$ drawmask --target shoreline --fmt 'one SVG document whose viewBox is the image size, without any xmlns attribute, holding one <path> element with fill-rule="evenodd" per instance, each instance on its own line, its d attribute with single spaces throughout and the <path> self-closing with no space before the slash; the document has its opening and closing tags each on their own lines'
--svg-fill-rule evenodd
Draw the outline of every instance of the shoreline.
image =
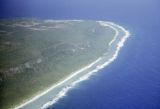
<svg viewBox="0 0 160 109">
<path fill-rule="evenodd" d="M 57 93 L 59 94 L 56 94 L 55 98 L 54 98 L 50 101 L 49 101 L 42 106 L 41 109 L 45 109 L 50 106 L 54 104 L 55 103 L 66 94 L 69 90 L 69 89 L 73 88 L 76 84 L 89 78 L 93 73 L 97 72 L 101 69 L 105 67 L 115 60 L 116 59 L 121 48 L 128 37 L 129 37 L 130 33 L 125 29 L 123 27 L 116 24 L 112 22 L 102 21 L 96 21 L 102 26 L 108 26 L 113 29 L 114 29 L 116 33 L 115 34 L 114 38 L 110 41 L 109 46 L 111 46 L 117 38 L 117 37 L 119 33 L 119 31 L 115 28 L 118 28 L 122 30 L 125 34 L 122 37 L 118 43 L 116 43 L 116 50 L 115 50 L 113 55 L 109 58 L 107 62 L 106 62 L 101 65 L 97 65 L 96 68 L 86 74 L 70 84 L 69 86 L 62 88 L 62 90 Z M 98 57 L 98 59 L 94 61 L 90 64 L 85 67 L 81 68 L 82 69 L 75 71 L 77 72 L 72 73 L 67 77 L 63 80 L 55 84 L 41 93 L 28 100 L 25 101 L 25 102 L 18 106 L 15 106 L 14 109 L 18 109 L 22 108 L 27 105 L 35 101 L 42 96 L 53 90 L 59 86 L 64 84 L 64 83 L 68 81 L 82 72 L 89 69 L 90 68 L 96 64 L 103 59 L 102 58 L 101 56 L 99 59 Z"/>
<path fill-rule="evenodd" d="M 95 64 L 96 63 L 102 59 L 100 58 L 98 58 L 98 59 L 85 67 L 77 71 L 72 74 L 71 74 L 67 77 L 65 77 L 67 78 L 55 84 L 43 92 L 37 95 L 31 99 L 26 102 L 25 102 L 22 104 L 14 108 L 14 109 L 18 109 L 22 108 L 26 105 L 36 100 L 42 96 L 46 94 L 50 91 L 61 85 L 76 75 L 87 69 L 91 66 Z"/>
</svg>

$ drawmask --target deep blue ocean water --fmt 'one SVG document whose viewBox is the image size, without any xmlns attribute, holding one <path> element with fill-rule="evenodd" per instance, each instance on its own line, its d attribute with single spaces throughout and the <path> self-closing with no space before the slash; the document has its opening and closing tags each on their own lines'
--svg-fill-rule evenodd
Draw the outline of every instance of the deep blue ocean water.
<svg viewBox="0 0 160 109">
<path fill-rule="evenodd" d="M 19 0 L 15 0 L 11 1 L 7 0 L 1 0 L 0 7 L 0 18 L 28 17 L 40 18 L 45 19 L 81 19 L 104 20 L 109 20 L 121 25 L 130 31 L 131 36 L 126 42 L 124 46 L 121 50 L 117 59 L 111 64 L 86 81 L 84 81 L 77 85 L 76 87 L 69 91 L 66 96 L 58 101 L 51 109 L 160 109 L 160 16 L 159 12 L 160 8 L 160 1 L 156 0 L 90 0 L 29 0 L 25 1 Z"/>
</svg>

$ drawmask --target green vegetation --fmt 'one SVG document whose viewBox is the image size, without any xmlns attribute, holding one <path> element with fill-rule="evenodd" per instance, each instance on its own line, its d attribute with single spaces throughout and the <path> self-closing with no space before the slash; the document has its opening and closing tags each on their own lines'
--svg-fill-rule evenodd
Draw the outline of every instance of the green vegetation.
<svg viewBox="0 0 160 109">
<path fill-rule="evenodd" d="M 15 19 L 13 20 L 0 20 L 0 109 L 6 109 L 10 107 L 20 103 L 24 100 L 32 96 L 38 92 L 56 83 L 66 77 L 71 73 L 85 66 L 96 59 L 101 56 L 106 52 L 108 48 L 108 44 L 112 39 L 115 33 L 111 28 L 107 27 L 103 27 L 95 21 L 49 21 L 45 20 L 25 19 Z"/>
</svg>

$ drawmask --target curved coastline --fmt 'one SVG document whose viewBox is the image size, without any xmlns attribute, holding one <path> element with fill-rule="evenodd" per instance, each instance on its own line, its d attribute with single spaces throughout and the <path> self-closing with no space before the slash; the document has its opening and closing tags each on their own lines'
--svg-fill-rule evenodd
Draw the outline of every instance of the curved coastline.
<svg viewBox="0 0 160 109">
<path fill-rule="evenodd" d="M 15 107 L 15 109 L 27 108 L 28 105 L 32 104 L 39 99 L 44 96 L 51 92 L 53 92 L 55 91 L 55 95 L 49 98 L 49 101 L 45 100 L 42 102 L 46 101 L 43 105 L 36 107 L 37 108 L 44 109 L 45 109 L 56 103 L 60 98 L 64 97 L 66 93 L 78 83 L 87 79 L 93 74 L 97 72 L 101 69 L 105 67 L 115 60 L 116 59 L 121 48 L 123 47 L 124 43 L 126 40 L 130 35 L 129 31 L 128 31 L 124 28 L 123 27 L 112 22 L 100 21 L 96 21 L 102 26 L 107 26 L 111 28 L 115 31 L 115 35 L 113 39 L 111 40 L 109 44 L 110 48 L 110 52 L 111 52 L 109 56 L 107 57 L 103 56 L 99 58 L 90 64 L 83 68 L 75 72 L 70 75 L 65 79 L 54 85 L 48 89 L 36 96 L 31 99 L 20 105 Z M 118 37 L 120 33 L 121 30 L 123 32 L 123 36 Z M 59 90 L 56 91 L 56 89 L 57 89 Z M 35 109 L 35 108 L 34 106 L 33 109 Z M 30 105 L 32 106 L 34 105 Z"/>
</svg>

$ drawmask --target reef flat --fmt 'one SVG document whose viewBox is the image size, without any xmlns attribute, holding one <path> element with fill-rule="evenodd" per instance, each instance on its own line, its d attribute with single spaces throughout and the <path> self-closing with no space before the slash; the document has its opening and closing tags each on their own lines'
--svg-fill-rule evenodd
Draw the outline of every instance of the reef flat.
<svg viewBox="0 0 160 109">
<path fill-rule="evenodd" d="M 24 103 L 16 108 L 22 108 L 31 102 L 25 103 L 28 99 L 32 99 L 34 96 L 38 95 L 44 91 L 44 90 L 64 81 L 68 77 L 72 76 L 77 70 L 85 68 L 81 76 L 88 73 L 91 66 L 95 66 L 92 69 L 101 63 L 106 62 L 110 56 L 111 58 L 116 50 L 116 45 L 121 39 L 125 34 L 122 28 L 118 27 L 110 22 L 107 23 L 95 21 L 71 20 L 48 20 L 26 19 L 13 19 L 7 20 L 3 19 L 5 20 L 0 20 L 0 94 L 0 108 L 3 109 L 11 108 L 22 103 Z M 108 57 L 100 61 L 102 56 Z M 96 64 L 98 59 L 100 63 Z M 66 82 L 73 78 L 69 78 Z M 118 30 L 121 33 L 117 33 Z M 40 96 L 36 98 L 37 100 Z"/>
</svg>

